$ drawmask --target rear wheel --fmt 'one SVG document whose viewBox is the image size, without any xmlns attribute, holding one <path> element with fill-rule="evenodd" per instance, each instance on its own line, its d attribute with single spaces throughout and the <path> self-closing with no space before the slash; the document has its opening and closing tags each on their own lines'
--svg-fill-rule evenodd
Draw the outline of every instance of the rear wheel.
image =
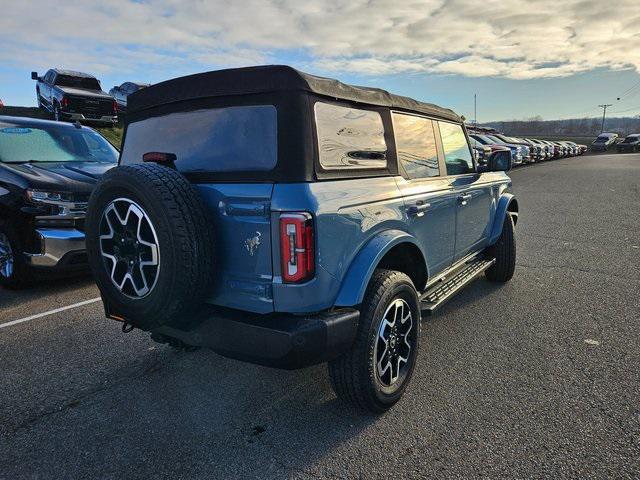
<svg viewBox="0 0 640 480">
<path fill-rule="evenodd" d="M 54 121 L 61 121 L 63 120 L 61 110 L 59 104 L 55 103 L 54 102 L 53 111 Z"/>
<path fill-rule="evenodd" d="M 0 285 L 9 288 L 21 288 L 27 286 L 30 278 L 28 266 L 24 261 L 22 254 L 23 251 L 22 244 L 18 235 L 7 223 L 0 222 Z"/>
<path fill-rule="evenodd" d="M 401 398 L 411 378 L 418 354 L 421 317 L 417 293 L 411 280 L 404 273 L 387 270 L 377 270 L 370 281 L 362 306 L 357 336 L 352 350 L 329 363 L 329 371 L 332 387 L 339 398 L 357 407 L 376 413 L 381 413 L 389 409 Z"/>
</svg>

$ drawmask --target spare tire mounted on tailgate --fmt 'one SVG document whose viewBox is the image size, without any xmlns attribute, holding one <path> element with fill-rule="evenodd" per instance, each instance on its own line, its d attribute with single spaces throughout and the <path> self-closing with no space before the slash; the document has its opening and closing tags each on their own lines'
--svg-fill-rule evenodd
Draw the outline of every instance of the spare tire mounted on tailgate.
<svg viewBox="0 0 640 480">
<path fill-rule="evenodd" d="M 115 168 L 106 173 L 90 198 L 86 225 L 87 247 L 91 269 L 102 295 L 116 312 L 126 312 L 126 322 L 147 330 L 163 325 L 189 321 L 187 316 L 202 304 L 211 285 L 214 251 L 212 225 L 198 193 L 185 177 L 173 169 L 155 164 L 142 164 Z"/>
</svg>

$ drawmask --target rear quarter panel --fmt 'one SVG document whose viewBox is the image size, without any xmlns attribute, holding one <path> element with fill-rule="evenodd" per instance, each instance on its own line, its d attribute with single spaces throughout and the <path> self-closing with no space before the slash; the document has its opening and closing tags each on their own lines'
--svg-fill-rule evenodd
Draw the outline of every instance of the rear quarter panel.
<svg viewBox="0 0 640 480">
<path fill-rule="evenodd" d="M 407 219 L 403 199 L 394 176 L 375 178 L 342 180 L 297 184 L 276 184 L 272 200 L 272 222 L 273 246 L 279 245 L 278 230 L 278 217 L 281 212 L 294 211 L 308 211 L 314 216 L 316 255 L 316 276 L 310 281 L 300 285 L 283 284 L 280 272 L 280 256 L 277 248 L 273 248 L 274 262 L 274 273 L 273 296 L 275 311 L 308 312 L 324 310 L 333 306 L 349 266 L 366 243 L 379 233 L 386 230 L 397 230 L 406 231 Z"/>
</svg>

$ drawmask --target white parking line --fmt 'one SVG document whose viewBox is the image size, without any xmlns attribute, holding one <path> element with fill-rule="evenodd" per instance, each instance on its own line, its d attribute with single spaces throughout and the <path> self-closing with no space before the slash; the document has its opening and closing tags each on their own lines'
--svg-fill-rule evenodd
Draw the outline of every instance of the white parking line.
<svg viewBox="0 0 640 480">
<path fill-rule="evenodd" d="M 0 329 L 43 317 L 61 312 L 71 309 L 83 306 L 101 301 L 101 297 L 98 297 L 80 302 L 62 307 L 41 313 L 20 319 L 1 324 L 0 325 Z"/>
</svg>

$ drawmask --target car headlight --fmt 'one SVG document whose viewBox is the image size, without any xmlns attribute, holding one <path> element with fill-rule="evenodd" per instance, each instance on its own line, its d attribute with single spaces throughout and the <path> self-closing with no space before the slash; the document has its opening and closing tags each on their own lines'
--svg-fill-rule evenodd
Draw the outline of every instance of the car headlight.
<svg viewBox="0 0 640 480">
<path fill-rule="evenodd" d="M 32 203 L 40 206 L 43 212 L 35 217 L 36 226 L 46 227 L 49 226 L 68 227 L 76 225 L 76 221 L 82 220 L 85 217 L 87 205 L 87 201 L 78 201 L 77 196 L 70 192 L 58 192 L 29 189 L 26 193 L 28 199 Z"/>
<path fill-rule="evenodd" d="M 26 193 L 28 199 L 34 203 L 38 203 L 58 205 L 63 204 L 73 203 L 74 201 L 73 194 L 70 192 L 59 192 L 36 190 L 32 189 L 28 189 Z"/>
</svg>

